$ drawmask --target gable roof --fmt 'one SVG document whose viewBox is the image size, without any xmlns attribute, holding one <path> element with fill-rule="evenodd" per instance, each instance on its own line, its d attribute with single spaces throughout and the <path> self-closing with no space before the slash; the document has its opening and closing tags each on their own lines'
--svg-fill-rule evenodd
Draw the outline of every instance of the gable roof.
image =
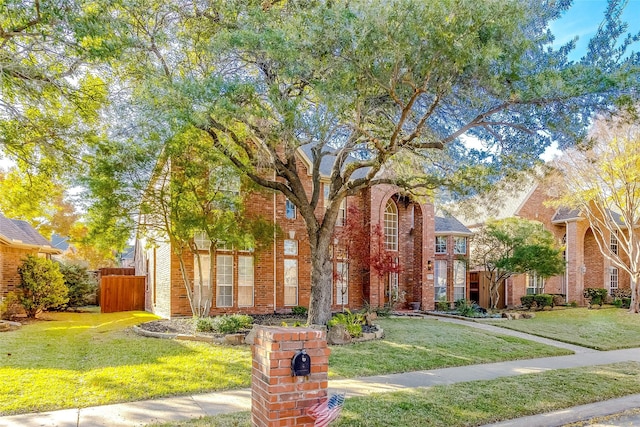
<svg viewBox="0 0 640 427">
<path fill-rule="evenodd" d="M 455 218 L 451 216 L 443 217 L 435 216 L 435 234 L 447 234 L 468 235 L 472 235 L 473 233 L 459 221 Z"/>
<path fill-rule="evenodd" d="M 552 223 L 559 223 L 571 220 L 577 220 L 582 219 L 579 209 L 561 208 L 558 208 L 552 219 Z"/>
<path fill-rule="evenodd" d="M 0 213 L 0 241 L 12 247 L 19 247 L 33 249 L 37 249 L 41 252 L 56 254 L 61 253 L 61 251 L 52 247 L 50 242 L 37 232 L 30 224 L 25 221 L 7 218 Z"/>
<path fill-rule="evenodd" d="M 329 178 L 331 175 L 336 156 L 335 154 L 325 154 L 321 159 L 319 171 L 322 178 Z M 314 157 L 312 150 L 314 143 L 310 143 L 300 146 L 298 151 L 301 155 L 301 157 L 307 165 L 310 175 Z M 369 169 L 368 167 L 364 168 L 360 168 L 353 173 L 351 179 L 356 179 L 365 177 Z M 357 159 L 350 155 L 344 163 L 347 164 L 356 160 Z M 329 147 L 323 148 L 323 152 L 332 153 L 328 151 Z M 340 150 L 335 150 L 334 153 L 336 153 Z"/>
</svg>

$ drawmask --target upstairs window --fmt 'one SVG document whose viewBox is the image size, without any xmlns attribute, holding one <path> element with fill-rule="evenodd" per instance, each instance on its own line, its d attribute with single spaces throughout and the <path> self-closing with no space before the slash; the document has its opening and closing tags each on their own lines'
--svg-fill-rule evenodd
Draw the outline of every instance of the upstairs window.
<svg viewBox="0 0 640 427">
<path fill-rule="evenodd" d="M 347 203 L 346 197 L 341 201 L 340 205 L 337 219 L 336 224 L 338 226 L 344 226 L 346 222 L 346 207 Z"/>
<path fill-rule="evenodd" d="M 398 251 L 398 214 L 396 205 L 393 201 L 389 200 L 387 203 L 384 214 L 384 227 L 385 249 L 394 251 Z"/>
<path fill-rule="evenodd" d="M 617 230 L 615 233 L 611 233 L 610 242 L 610 252 L 616 255 L 618 254 L 618 245 Z"/>
<path fill-rule="evenodd" d="M 467 252 L 467 241 L 466 237 L 455 237 L 454 240 L 454 253 L 457 254 L 466 254 Z"/>
<path fill-rule="evenodd" d="M 209 250 L 211 242 L 211 241 L 208 237 L 204 231 L 199 231 L 194 234 L 194 242 L 198 250 Z"/>
<path fill-rule="evenodd" d="M 447 251 L 447 240 L 446 236 L 436 236 L 435 239 L 435 252 L 441 254 L 446 253 Z"/>
<path fill-rule="evenodd" d="M 296 207 L 295 204 L 288 199 L 286 199 L 285 206 L 285 215 L 287 219 L 292 219 L 290 220 L 296 219 L 297 213 Z"/>
</svg>

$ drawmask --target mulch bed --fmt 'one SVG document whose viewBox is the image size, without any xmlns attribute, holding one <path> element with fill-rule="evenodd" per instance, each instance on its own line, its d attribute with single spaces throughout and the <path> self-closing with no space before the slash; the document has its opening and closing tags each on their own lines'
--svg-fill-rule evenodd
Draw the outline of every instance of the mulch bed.
<svg viewBox="0 0 640 427">
<path fill-rule="evenodd" d="M 224 334 L 209 332 L 202 332 L 196 331 L 194 318 L 175 318 L 173 319 L 164 319 L 147 322 L 137 326 L 146 331 L 171 334 L 192 335 L 198 335 L 218 337 L 224 336 Z M 306 321 L 306 317 L 278 314 L 271 314 L 269 315 L 252 315 L 255 324 L 275 326 L 279 326 L 284 322 L 292 326 L 294 322 L 299 322 L 303 325 Z"/>
</svg>

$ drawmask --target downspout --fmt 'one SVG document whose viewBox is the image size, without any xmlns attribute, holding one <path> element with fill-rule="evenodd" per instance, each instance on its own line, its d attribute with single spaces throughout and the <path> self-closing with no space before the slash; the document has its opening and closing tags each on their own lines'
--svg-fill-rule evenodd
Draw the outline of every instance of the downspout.
<svg viewBox="0 0 640 427">
<path fill-rule="evenodd" d="M 273 311 L 275 315 L 276 311 L 277 297 L 276 298 L 277 291 L 277 246 L 276 237 L 277 239 L 276 225 L 277 215 L 276 217 L 277 202 L 276 198 L 277 196 L 274 190 L 273 197 L 273 259 Z M 274 170 L 274 182 L 276 179 L 276 173 Z"/>
</svg>

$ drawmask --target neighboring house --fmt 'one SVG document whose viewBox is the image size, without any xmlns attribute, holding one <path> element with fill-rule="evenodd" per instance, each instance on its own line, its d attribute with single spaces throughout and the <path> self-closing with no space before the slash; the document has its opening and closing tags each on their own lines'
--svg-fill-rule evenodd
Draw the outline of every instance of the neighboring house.
<svg viewBox="0 0 640 427">
<path fill-rule="evenodd" d="M 15 291 L 20 282 L 20 277 L 18 272 L 18 268 L 21 264 L 23 258 L 30 254 L 45 257 L 60 254 L 62 250 L 52 247 L 50 242 L 41 235 L 29 224 L 25 221 L 6 218 L 0 213 L 0 299 L 4 298 L 9 292 Z"/>
<path fill-rule="evenodd" d="M 475 288 L 469 288 L 468 262 L 469 250 L 469 238 L 473 233 L 454 217 L 435 217 L 435 258 L 433 267 L 435 278 L 435 301 L 444 302 L 454 302 L 461 299 L 470 299 L 478 302 Z"/>
<path fill-rule="evenodd" d="M 629 277 L 623 271 L 613 267 L 600 251 L 588 222 L 578 211 L 563 208 L 555 209 L 544 204 L 554 199 L 553 190 L 540 183 L 534 183 L 516 194 L 505 197 L 504 204 L 498 213 L 493 216 L 485 212 L 473 218 L 462 221 L 472 230 L 491 217 L 498 219 L 516 216 L 541 222 L 545 228 L 553 234 L 559 246 L 565 246 L 564 254 L 566 265 L 565 275 L 548 278 L 538 277 L 534 274 L 518 275 L 507 280 L 504 291 L 500 298 L 502 306 L 520 305 L 520 296 L 542 293 L 563 294 L 567 302 L 575 302 L 580 305 L 586 304 L 583 294 L 584 288 L 605 288 L 610 290 L 630 287 Z M 471 276 L 472 283 L 477 277 L 482 284 L 482 272 L 474 271 Z M 478 301 L 488 301 L 488 296 L 481 295 Z M 615 236 L 611 237 L 611 246 L 617 245 Z"/>
<path fill-rule="evenodd" d="M 135 245 L 127 245 L 122 252 L 117 254 L 116 258 L 119 262 L 119 268 L 133 268 L 135 265 Z"/>
<path fill-rule="evenodd" d="M 334 274 L 332 289 L 332 306 L 334 310 L 345 308 L 358 309 L 369 303 L 372 308 L 396 303 L 406 307 L 410 303 L 419 303 L 423 309 L 433 309 L 435 304 L 434 283 L 436 224 L 433 204 L 417 202 L 402 194 L 398 188 L 390 185 L 378 185 L 346 199 L 338 219 L 338 230 L 345 225 L 348 208 L 354 205 L 363 214 L 365 222 L 372 229 L 377 223 L 382 227 L 385 248 L 398 256 L 394 259 L 401 267 L 400 272 L 378 275 L 345 252 L 345 242 L 335 239 L 333 248 Z M 287 311 L 296 306 L 308 306 L 310 298 L 311 256 L 305 225 L 295 206 L 281 194 L 262 191 L 249 194 L 245 201 L 246 214 L 271 219 L 280 231 L 265 249 L 258 252 L 236 248 L 218 247 L 214 260 L 209 259 L 207 249 L 209 244 L 203 235 L 196 235 L 195 239 L 203 265 L 204 282 L 211 284 L 212 301 L 211 314 L 238 313 L 262 314 Z M 179 259 L 166 240 L 139 235 L 135 252 L 136 275 L 147 275 L 147 292 L 146 309 L 163 317 L 190 316 L 191 312 L 179 266 Z M 299 170 L 309 172 L 305 184 L 308 191 L 312 190 L 310 154 L 301 148 L 298 152 Z M 322 186 L 321 197 L 327 194 L 331 165 L 330 159 L 325 158 L 321 166 Z M 194 269 L 194 255 L 184 257 L 189 280 L 197 279 L 198 269 Z M 457 222 L 455 230 L 441 229 L 441 235 L 468 236 L 468 231 Z M 450 280 L 446 283 L 451 296 L 469 294 L 466 288 L 454 288 L 454 281 Z M 446 267 L 447 271 L 453 271 L 452 263 Z M 446 262 L 454 263 L 453 257 Z"/>
<path fill-rule="evenodd" d="M 60 253 L 52 256 L 53 259 L 57 261 L 62 262 L 69 256 L 73 255 L 77 251 L 69 242 L 69 237 L 61 236 L 55 233 L 53 233 L 51 237 L 51 246 L 56 249 L 60 250 Z"/>
</svg>

